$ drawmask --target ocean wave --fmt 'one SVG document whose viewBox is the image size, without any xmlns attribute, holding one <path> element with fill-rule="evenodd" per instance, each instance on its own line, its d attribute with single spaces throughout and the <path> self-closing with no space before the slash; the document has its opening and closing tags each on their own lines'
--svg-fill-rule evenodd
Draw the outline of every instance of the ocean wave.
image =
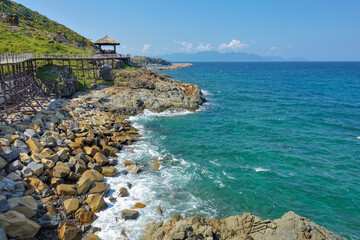
<svg viewBox="0 0 360 240">
<path fill-rule="evenodd" d="M 186 190 L 185 186 L 189 184 L 196 178 L 194 169 L 199 169 L 199 167 L 181 158 L 177 158 L 160 147 L 155 144 L 150 131 L 145 131 L 143 126 L 134 120 L 134 125 L 139 129 L 139 133 L 143 135 L 142 141 L 138 142 L 131 146 L 127 146 L 118 155 L 118 163 L 116 167 L 119 172 L 126 169 L 123 165 L 125 160 L 130 160 L 137 163 L 143 171 L 137 175 L 131 173 L 110 178 L 106 178 L 106 182 L 110 184 L 111 189 L 108 195 L 105 199 L 109 206 L 107 209 L 97 214 L 99 218 L 91 225 L 99 227 L 103 230 L 97 233 L 101 239 L 126 239 L 121 236 L 122 229 L 126 229 L 125 233 L 129 239 L 140 239 L 145 232 L 145 228 L 146 224 L 153 221 L 157 222 L 166 220 L 171 218 L 174 213 L 181 214 L 183 217 L 198 214 L 210 217 L 215 217 L 216 211 L 208 204 L 211 204 L 193 195 Z M 138 202 L 148 205 L 144 209 L 137 209 L 140 215 L 136 221 L 125 221 L 121 219 L 121 211 L 125 209 L 129 209 Z M 129 197 L 117 197 L 119 191 L 120 187 L 126 187 L 129 193 Z M 153 159 L 160 159 L 161 164 L 161 168 L 157 171 L 152 170 Z M 116 197 L 118 202 L 112 203 L 108 200 L 110 196 Z M 157 211 L 160 205 L 164 215 L 160 215 Z M 132 187 L 130 189 L 128 183 L 131 183 Z M 222 188 L 222 182 L 218 185 Z"/>
</svg>

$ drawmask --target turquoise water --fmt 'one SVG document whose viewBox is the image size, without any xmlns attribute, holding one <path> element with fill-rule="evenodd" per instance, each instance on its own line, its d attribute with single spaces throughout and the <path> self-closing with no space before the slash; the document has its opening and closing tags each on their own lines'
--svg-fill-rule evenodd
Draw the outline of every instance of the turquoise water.
<svg viewBox="0 0 360 240">
<path fill-rule="evenodd" d="M 144 136 L 143 142 L 133 146 L 134 150 L 119 156 L 120 162 L 127 158 L 137 161 L 144 169 L 151 168 L 151 159 L 157 157 L 162 160 L 162 167 L 159 172 L 144 173 L 143 180 L 130 179 L 138 189 L 138 198 L 155 198 L 146 211 L 142 212 L 140 218 L 143 225 L 150 220 L 161 220 L 169 218 L 176 212 L 185 216 L 196 215 L 221 218 L 245 212 L 250 212 L 264 219 L 280 218 L 283 214 L 291 210 L 349 239 L 360 239 L 360 138 L 360 63 L 194 63 L 193 67 L 164 73 L 178 80 L 198 84 L 203 89 L 208 102 L 196 113 L 171 116 L 167 114 L 157 115 L 148 113 L 132 119 Z M 160 204 L 164 211 L 164 218 L 151 213 Z M 117 228 L 110 225 L 108 229 Z"/>
</svg>

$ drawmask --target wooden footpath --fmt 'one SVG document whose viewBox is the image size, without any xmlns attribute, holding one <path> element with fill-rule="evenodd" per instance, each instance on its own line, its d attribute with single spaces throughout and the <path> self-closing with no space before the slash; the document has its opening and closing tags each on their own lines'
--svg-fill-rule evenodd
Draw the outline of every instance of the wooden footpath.
<svg viewBox="0 0 360 240">
<path fill-rule="evenodd" d="M 91 70 L 94 77 L 98 79 L 98 70 L 107 65 L 115 69 L 117 62 L 126 62 L 130 61 L 130 55 L 112 54 L 47 54 L 29 53 L 27 54 L 4 54 L 0 55 L 0 122 L 7 123 L 4 119 L 8 114 L 19 112 L 35 112 L 43 107 L 40 102 L 43 100 L 48 100 L 47 95 L 43 90 L 41 84 L 35 77 L 39 63 L 47 62 L 49 64 L 61 65 L 68 68 L 69 72 L 73 71 L 77 71 L 78 81 L 80 76 L 82 76 L 85 84 L 86 76 L 87 71 L 89 79 Z"/>
</svg>

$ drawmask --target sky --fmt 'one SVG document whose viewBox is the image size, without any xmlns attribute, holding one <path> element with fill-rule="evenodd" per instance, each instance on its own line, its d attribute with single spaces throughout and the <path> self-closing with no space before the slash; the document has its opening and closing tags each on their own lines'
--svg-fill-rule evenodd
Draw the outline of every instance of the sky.
<svg viewBox="0 0 360 240">
<path fill-rule="evenodd" d="M 135 55 L 147 55 L 152 56 L 180 52 L 194 53 L 199 51 L 244 52 L 267 56 L 279 56 L 285 58 L 301 57 L 312 61 L 360 61 L 360 0 L 223 0 L 105 0 L 101 1 L 87 0 L 14 0 L 50 18 L 95 41 L 107 35 L 122 43 L 117 52 Z"/>
</svg>

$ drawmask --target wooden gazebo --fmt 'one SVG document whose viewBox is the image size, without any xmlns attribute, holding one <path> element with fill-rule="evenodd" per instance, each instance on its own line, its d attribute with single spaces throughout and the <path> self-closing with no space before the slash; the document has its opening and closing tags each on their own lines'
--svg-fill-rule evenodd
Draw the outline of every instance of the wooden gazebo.
<svg viewBox="0 0 360 240">
<path fill-rule="evenodd" d="M 120 43 L 113 39 L 112 39 L 106 35 L 106 36 L 96 41 L 95 44 L 96 45 L 99 47 L 99 53 L 102 54 L 116 54 L 116 45 L 120 45 Z M 112 50 L 102 49 L 102 46 L 112 46 L 115 48 Z"/>
</svg>

